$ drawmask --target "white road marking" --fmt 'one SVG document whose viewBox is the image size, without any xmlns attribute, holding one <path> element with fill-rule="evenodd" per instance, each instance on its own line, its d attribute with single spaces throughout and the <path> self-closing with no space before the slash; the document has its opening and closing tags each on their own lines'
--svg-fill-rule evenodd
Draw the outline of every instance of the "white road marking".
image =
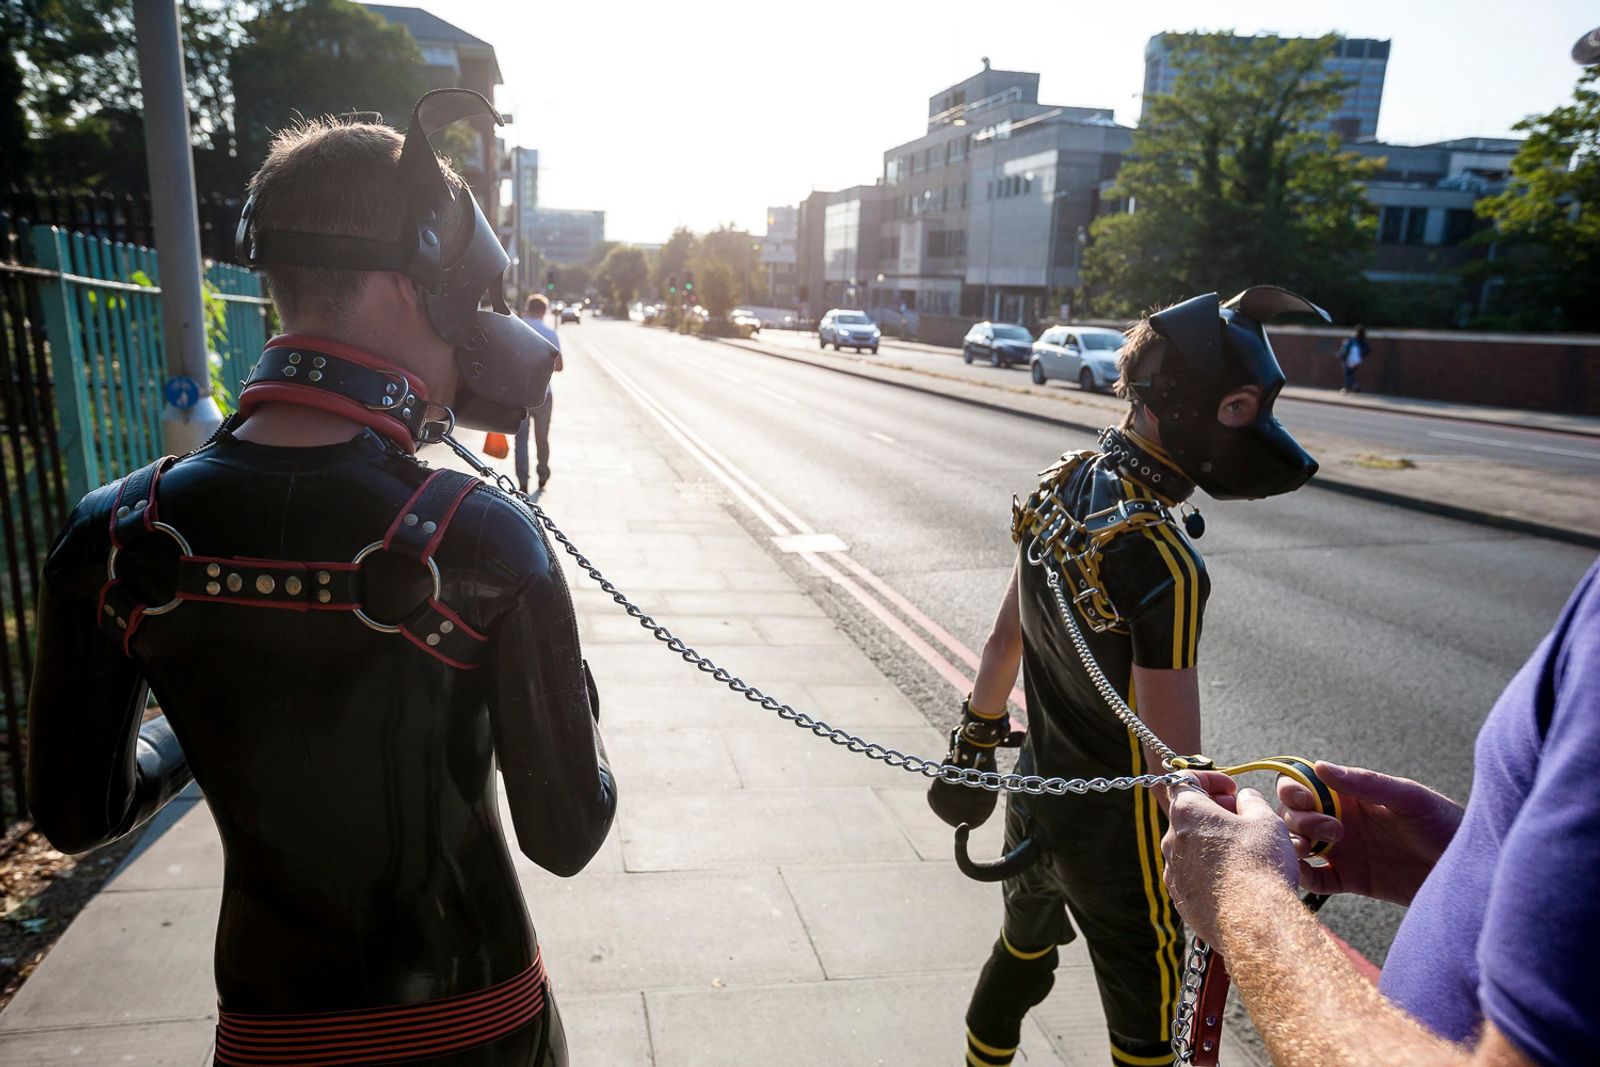
<svg viewBox="0 0 1600 1067">
<path fill-rule="evenodd" d="M 1568 456 L 1600 461 L 1600 452 L 1575 450 L 1549 446 L 1519 444 L 1483 437 L 1439 431 L 1428 431 L 1428 436 L 1436 438 L 1480 444 L 1506 449 Z"/>
<path fill-rule="evenodd" d="M 867 431 L 868 436 L 887 444 L 897 444 L 896 439 L 885 434 L 875 431 Z"/>
<path fill-rule="evenodd" d="M 979 657 L 866 567 L 847 555 L 847 546 L 834 535 L 821 534 L 720 453 L 606 359 L 592 354 L 590 358 L 627 392 L 774 534 L 774 541 L 787 551 L 800 550 L 796 553 L 819 573 L 848 592 L 962 696 L 971 689 L 972 678 L 938 651 L 912 627 L 919 627 L 948 649 L 963 664 L 975 672 Z M 1014 688 L 1011 698 L 1025 710 L 1025 696 Z M 843 564 L 855 577 L 841 572 L 830 560 Z M 902 612 L 910 622 L 895 614 L 890 605 Z"/>
</svg>

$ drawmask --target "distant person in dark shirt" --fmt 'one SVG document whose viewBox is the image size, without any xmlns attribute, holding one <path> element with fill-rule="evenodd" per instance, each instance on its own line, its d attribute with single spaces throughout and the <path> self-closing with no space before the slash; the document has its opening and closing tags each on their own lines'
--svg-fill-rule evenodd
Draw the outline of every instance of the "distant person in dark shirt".
<svg viewBox="0 0 1600 1067">
<path fill-rule="evenodd" d="M 1509 1067 L 1600 1063 L 1600 987 L 1593 962 L 1600 943 L 1600 912 L 1594 901 L 1600 878 L 1600 790 L 1595 789 L 1593 761 L 1600 748 L 1600 568 L 1599 562 L 1584 576 L 1553 629 L 1504 691 L 1478 734 L 1470 803 L 1464 808 L 1417 782 L 1319 762 L 1317 772 L 1342 798 L 1342 819 L 1316 814 L 1309 792 L 1281 778 L 1277 792 L 1286 806 L 1281 822 L 1261 796 L 1216 773 L 1200 773 L 1197 786 L 1176 788 L 1164 847 L 1167 887 L 1183 919 L 1224 955 L 1245 1003 L 1276 1064 L 1479 1064 Z M 1374 990 L 1293 894 L 1296 883 L 1314 893 L 1353 892 L 1409 907 Z M 1297 858 L 1314 839 L 1335 842 L 1321 867 Z"/>
<path fill-rule="evenodd" d="M 531 411 L 529 416 L 523 420 L 515 436 L 515 466 L 520 490 L 525 493 L 529 490 L 529 431 L 532 424 L 537 457 L 538 488 L 543 489 L 550 478 L 549 455 L 549 432 L 553 403 L 553 388 L 544 405 Z M 533 294 L 526 298 L 522 319 L 558 347 L 558 354 L 555 361 L 555 371 L 563 370 L 563 360 L 559 352 L 560 345 L 556 329 L 547 322 L 549 302 L 542 294 Z"/>
<path fill-rule="evenodd" d="M 1358 392 L 1359 388 L 1356 372 L 1370 350 L 1364 326 L 1358 324 L 1353 335 L 1345 339 L 1339 350 L 1338 355 L 1344 378 L 1344 386 L 1340 389 L 1341 393 Z"/>
</svg>

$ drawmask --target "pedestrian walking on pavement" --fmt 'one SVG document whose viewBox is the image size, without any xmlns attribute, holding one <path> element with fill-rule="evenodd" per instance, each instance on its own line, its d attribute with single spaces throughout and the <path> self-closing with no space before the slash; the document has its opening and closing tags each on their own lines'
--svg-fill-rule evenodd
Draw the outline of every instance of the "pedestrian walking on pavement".
<svg viewBox="0 0 1600 1067">
<path fill-rule="evenodd" d="M 417 462 L 425 425 L 449 423 L 507 433 L 544 394 L 555 354 L 546 340 L 507 311 L 497 290 L 507 257 L 465 183 L 437 157 L 428 133 L 493 109 L 478 93 L 446 88 L 420 100 L 405 140 L 387 126 L 323 118 L 279 132 L 251 183 L 238 245 L 263 271 L 286 333 L 271 340 L 239 395 L 239 410 L 203 449 L 153 464 L 86 496 L 46 562 L 29 722 L 28 801 L 38 827 L 63 852 L 82 853 L 134 832 L 193 778 L 215 818 L 226 856 L 215 958 L 218 1065 L 411 1063 L 559 1067 L 567 1062 L 565 1035 L 497 814 L 497 766 L 522 853 L 559 876 L 577 874 L 603 844 L 617 797 L 597 723 L 598 700 L 578 643 L 573 606 L 548 543 L 523 509 L 473 476 Z M 144 721 L 150 691 L 164 713 Z"/>
<path fill-rule="evenodd" d="M 1094 779 L 1160 773 L 1160 757 L 1123 726 L 1098 690 L 1088 663 L 1074 649 L 1080 633 L 1103 675 L 1160 739 L 1180 753 L 1198 753 L 1201 734 L 1196 661 L 1209 580 L 1203 560 L 1189 539 L 1204 532 L 1196 511 L 1180 527 L 1176 517 L 1198 485 L 1217 499 L 1263 498 L 1296 490 L 1317 467 L 1271 413 L 1284 379 L 1260 322 L 1272 313 L 1322 311 L 1282 288 L 1257 286 L 1220 305 L 1215 293 L 1193 298 L 1147 317 L 1129 331 L 1118 360 L 1118 393 L 1132 403 L 1120 426 L 1103 430 L 1097 450 L 1066 453 L 1042 474 L 1038 492 L 1013 505 L 1012 535 L 1020 551 L 946 761 L 993 772 L 996 747 L 1012 740 L 1006 702 L 1021 664 L 1030 722 L 1015 774 Z M 1182 927 L 1161 880 L 1159 844 L 1165 825 L 1166 792 L 1138 788 L 1066 797 L 1007 795 L 1005 859 L 986 867 L 972 863 L 958 834 L 958 855 L 967 874 L 1003 884 L 1004 921 L 967 1006 L 966 1064 L 989 1067 L 1013 1062 L 1025 1016 L 1053 987 L 1059 947 L 1075 940 L 1074 920 L 1087 938 L 1107 1022 L 1111 1062 L 1122 1067 L 1155 1067 L 1173 1063 L 1171 1020 L 1184 980 Z M 996 794 L 935 780 L 927 797 L 936 814 L 952 825 L 982 823 L 994 809 Z"/>
<path fill-rule="evenodd" d="M 515 467 L 520 490 L 526 494 L 529 489 L 529 435 L 531 422 L 537 457 L 538 488 L 542 490 L 550 478 L 549 455 L 549 433 L 553 404 L 553 388 L 542 405 L 531 410 L 518 427 L 515 438 Z M 522 319 L 558 348 L 553 369 L 558 372 L 564 369 L 557 329 L 548 322 L 549 302 L 542 294 L 533 294 L 526 298 Z"/>
<path fill-rule="evenodd" d="M 1340 391 L 1342 393 L 1359 392 L 1359 387 L 1356 372 L 1369 352 L 1369 346 L 1364 325 L 1357 325 L 1353 334 L 1344 340 L 1338 352 L 1338 356 L 1343 374 L 1344 384 Z"/>
</svg>

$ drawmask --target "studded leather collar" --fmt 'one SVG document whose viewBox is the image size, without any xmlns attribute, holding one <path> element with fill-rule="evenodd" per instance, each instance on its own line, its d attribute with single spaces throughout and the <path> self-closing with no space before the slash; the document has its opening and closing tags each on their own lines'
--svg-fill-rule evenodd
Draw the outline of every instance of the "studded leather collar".
<svg viewBox="0 0 1600 1067">
<path fill-rule="evenodd" d="M 409 452 L 414 452 L 420 439 L 428 407 L 426 386 L 416 377 L 360 349 L 329 340 L 298 335 L 273 337 L 243 385 L 239 399 L 239 414 L 246 416 L 262 403 L 288 403 L 317 408 L 364 424 Z"/>
<path fill-rule="evenodd" d="M 1131 431 L 1108 427 L 1102 431 L 1099 441 L 1100 450 L 1115 462 L 1122 471 L 1149 490 L 1162 501 L 1170 506 L 1183 502 L 1193 493 L 1196 484 L 1180 471 L 1158 445 Z"/>
</svg>

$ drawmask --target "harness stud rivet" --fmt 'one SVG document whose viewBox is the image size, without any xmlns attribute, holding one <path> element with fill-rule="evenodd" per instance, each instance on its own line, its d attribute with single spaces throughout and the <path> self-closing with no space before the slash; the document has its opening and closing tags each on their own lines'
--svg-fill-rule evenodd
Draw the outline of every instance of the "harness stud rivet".
<svg viewBox="0 0 1600 1067">
<path fill-rule="evenodd" d="M 317 573 L 316 578 L 319 585 L 327 585 L 330 583 L 331 579 L 330 573 L 324 570 Z"/>
<path fill-rule="evenodd" d="M 276 587 L 276 583 L 272 576 L 264 574 L 257 576 L 255 583 L 255 587 L 260 594 L 265 595 L 272 593 Z"/>
<path fill-rule="evenodd" d="M 115 608 L 111 605 L 107 604 L 104 609 L 105 613 L 109 616 L 115 616 Z"/>
<path fill-rule="evenodd" d="M 207 576 L 214 578 L 219 576 L 221 572 L 220 564 L 212 563 L 207 565 L 206 570 Z"/>
<path fill-rule="evenodd" d="M 116 622 L 119 629 L 124 630 L 127 628 L 127 622 L 125 619 L 118 617 Z"/>
<path fill-rule="evenodd" d="M 319 370 L 312 370 L 308 376 L 308 380 L 315 382 L 320 381 L 323 376 L 322 372 Z"/>
<path fill-rule="evenodd" d="M 319 355 L 314 357 L 313 362 L 313 366 L 320 369 L 326 365 L 326 361 L 325 357 Z"/>
<path fill-rule="evenodd" d="M 425 642 L 430 646 L 437 646 L 440 642 L 440 635 L 436 633 L 426 635 Z"/>
<path fill-rule="evenodd" d="M 398 388 L 397 384 L 391 382 L 386 385 L 386 393 L 392 396 L 398 392 Z"/>
<path fill-rule="evenodd" d="M 208 594 L 214 596 L 219 594 L 221 590 L 221 587 L 219 583 L 215 581 L 206 583 L 205 590 Z"/>
<path fill-rule="evenodd" d="M 230 573 L 226 579 L 226 583 L 227 587 L 230 592 L 239 592 L 242 588 L 243 583 L 242 576 L 237 573 Z"/>
<path fill-rule="evenodd" d="M 409 513 L 404 516 L 403 523 L 407 526 L 416 526 L 419 520 L 418 517 L 415 513 Z"/>
<path fill-rule="evenodd" d="M 297 352 L 291 352 L 288 357 L 288 362 L 293 365 L 298 365 L 301 361 L 301 355 Z"/>
<path fill-rule="evenodd" d="M 332 597 L 331 592 L 326 589 L 318 591 L 318 601 L 325 604 L 331 601 Z"/>
<path fill-rule="evenodd" d="M 430 534 L 435 532 L 437 528 L 437 524 L 431 521 L 423 523 L 421 528 L 423 533 Z"/>
<path fill-rule="evenodd" d="M 393 406 L 394 400 L 392 396 L 384 396 L 381 402 L 383 407 L 387 408 Z"/>
<path fill-rule="evenodd" d="M 294 575 L 285 580 L 284 585 L 285 592 L 291 596 L 295 596 L 299 595 L 302 589 L 302 583 L 300 579 Z"/>
<path fill-rule="evenodd" d="M 120 506 L 117 510 L 117 517 L 119 518 L 126 517 L 130 512 L 130 508 L 127 506 Z"/>
<path fill-rule="evenodd" d="M 283 373 L 285 377 L 291 377 L 295 376 L 297 372 L 297 368 L 293 366 L 289 366 L 284 369 Z"/>
<path fill-rule="evenodd" d="M 454 626 L 452 622 L 446 620 L 441 622 L 438 629 L 440 634 L 448 634 L 453 632 Z"/>
</svg>

